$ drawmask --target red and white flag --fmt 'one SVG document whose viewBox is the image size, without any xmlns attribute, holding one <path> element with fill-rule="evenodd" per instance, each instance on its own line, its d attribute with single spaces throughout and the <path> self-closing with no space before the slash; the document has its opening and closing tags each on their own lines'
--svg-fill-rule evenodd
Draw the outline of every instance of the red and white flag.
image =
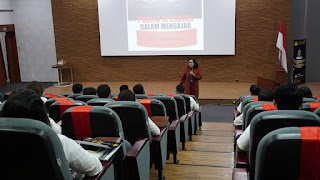
<svg viewBox="0 0 320 180">
<path fill-rule="evenodd" d="M 280 31 L 279 29 L 278 37 L 277 41 L 276 46 L 279 50 L 279 59 L 281 63 L 282 66 L 286 72 L 288 72 L 287 67 L 287 60 L 286 53 L 285 42 L 284 29 L 284 25 L 283 20 L 281 20 Z"/>
</svg>

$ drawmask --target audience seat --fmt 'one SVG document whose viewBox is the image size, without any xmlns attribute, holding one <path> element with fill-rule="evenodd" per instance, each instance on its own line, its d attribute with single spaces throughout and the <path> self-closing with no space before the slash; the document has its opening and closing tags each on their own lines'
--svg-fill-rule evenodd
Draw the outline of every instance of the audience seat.
<svg viewBox="0 0 320 180">
<path fill-rule="evenodd" d="M 78 96 L 74 99 L 80 101 L 87 103 L 86 102 L 92 99 L 96 99 L 100 98 L 96 95 L 80 95 L 82 96 Z"/>
<path fill-rule="evenodd" d="M 308 111 L 313 112 L 318 108 L 320 107 L 320 102 L 306 102 L 308 103 L 303 103 L 302 106 L 301 110 L 305 110 Z"/>
<path fill-rule="evenodd" d="M 152 142 L 152 139 L 149 127 L 148 119 L 148 115 L 145 107 L 137 102 L 127 101 L 118 101 L 114 102 L 110 102 L 104 106 L 113 110 L 117 113 L 121 120 L 125 139 L 131 143 L 132 147 L 128 152 L 129 157 L 127 159 L 128 163 L 130 167 L 134 167 L 134 164 L 137 164 L 136 168 L 130 169 L 130 177 L 140 177 L 137 179 L 149 179 L 150 165 L 150 157 L 151 151 L 150 147 Z M 159 141 L 167 139 L 161 135 L 165 135 L 166 129 L 162 130 L 159 139 Z M 160 173 L 159 173 L 162 177 L 162 169 L 159 169 Z M 153 154 L 159 156 L 163 153 L 159 153 L 157 154 Z M 161 152 L 166 149 L 162 149 L 158 152 Z M 135 156 L 140 152 L 139 157 Z M 137 146 L 142 146 L 140 147 L 137 150 Z"/>
<path fill-rule="evenodd" d="M 188 95 L 182 94 L 178 94 L 181 96 L 185 99 L 186 107 L 186 112 L 188 116 L 188 127 L 189 141 L 192 141 L 192 135 L 195 129 L 195 126 L 196 118 L 194 114 L 194 111 L 191 110 L 190 103 L 190 99 Z"/>
<path fill-rule="evenodd" d="M 256 171 L 255 176 L 255 180 L 281 180 L 286 179 L 290 180 L 307 179 L 318 179 L 319 177 L 320 156 L 319 151 L 319 145 L 320 127 L 288 127 L 276 130 L 269 133 L 262 138 L 257 149 L 257 155 L 255 169 Z"/>
<path fill-rule="evenodd" d="M 81 94 L 71 94 L 66 97 L 71 98 L 75 100 L 76 98 L 77 97 L 83 95 Z"/>
<path fill-rule="evenodd" d="M 177 104 L 174 98 L 167 96 L 154 96 L 149 98 L 153 99 L 157 99 L 161 101 L 165 106 L 168 117 L 169 115 L 170 128 L 169 126 L 168 145 L 168 160 L 171 152 L 173 155 L 173 162 L 176 164 L 180 162 L 177 159 L 177 155 L 179 150 L 180 140 L 180 122 L 178 118 L 178 115 Z"/>
<path fill-rule="evenodd" d="M 1 145 L 6 148 L 0 148 L 0 151 L 3 157 L 1 160 L 1 171 L 3 172 L 1 176 L 2 179 L 40 179 L 57 180 L 72 179 L 68 163 L 66 159 L 60 139 L 54 131 L 47 125 L 42 122 L 30 119 L 16 118 L 0 118 L 0 129 Z"/>
<path fill-rule="evenodd" d="M 4 100 L 3 94 L 1 92 L 0 94 L 0 102 L 3 102 Z"/>
<path fill-rule="evenodd" d="M 285 127 L 290 127 L 313 126 L 320 126 L 320 118 L 313 113 L 305 111 L 295 110 L 278 110 L 272 111 L 262 112 L 255 116 L 251 122 L 251 126 L 249 151 L 250 179 L 253 180 L 255 175 L 255 171 L 256 153 L 258 145 L 260 141 L 265 135 L 274 130 L 279 129 Z"/>
<path fill-rule="evenodd" d="M 318 108 L 313 112 L 320 117 L 320 108 Z"/>
<path fill-rule="evenodd" d="M 178 116 L 180 123 L 180 141 L 182 144 L 182 150 L 185 150 L 185 144 L 188 138 L 188 133 L 189 123 L 188 116 L 186 113 L 186 103 L 184 98 L 180 95 L 176 94 L 177 95 L 167 95 L 171 97 L 174 97 L 177 103 L 178 112 Z"/>
<path fill-rule="evenodd" d="M 56 101 L 58 102 L 54 102 L 49 108 L 49 117 L 51 117 L 55 122 L 59 122 L 62 118 L 62 114 L 69 108 L 75 106 L 87 105 L 87 104 L 81 101 Z"/>
<path fill-rule="evenodd" d="M 245 97 L 242 101 L 242 107 L 241 105 L 242 112 L 243 110 L 246 104 L 247 105 L 249 103 L 253 102 L 257 102 L 258 100 L 258 96 L 257 96 L 253 95 L 255 96 L 251 96 Z"/>
<path fill-rule="evenodd" d="M 95 98 L 97 99 L 92 99 L 88 101 L 87 102 L 88 105 L 97 106 L 103 106 L 109 103 L 110 102 L 114 102 L 114 101 L 113 99 L 105 98 Z"/>
<path fill-rule="evenodd" d="M 135 94 L 136 99 L 147 99 L 150 97 L 148 95 L 144 94 Z"/>
<path fill-rule="evenodd" d="M 49 99 L 45 102 L 45 106 L 48 113 L 49 112 L 49 108 L 54 102 L 63 101 L 70 100 L 68 101 L 73 100 L 72 98 L 62 97 L 56 97 L 54 98 Z"/>
<path fill-rule="evenodd" d="M 5 101 L 1 103 L 0 106 L 0 117 L 2 117 L 2 112 L 3 106 L 4 106 L 6 101 Z"/>
<path fill-rule="evenodd" d="M 313 98 L 303 98 L 303 103 L 310 102 L 317 102 L 317 100 Z"/>
<path fill-rule="evenodd" d="M 124 165 L 123 161 L 127 153 L 127 146 L 129 143 L 124 142 L 124 136 L 121 122 L 117 114 L 112 110 L 108 108 L 99 106 L 76 106 L 68 109 L 63 113 L 62 118 L 62 134 L 72 139 L 77 140 L 82 140 L 87 137 L 93 137 L 91 138 L 100 137 L 120 137 L 122 144 L 122 149 L 118 150 L 115 159 L 113 163 L 116 168 L 117 175 L 123 178 L 124 170 Z"/>
<path fill-rule="evenodd" d="M 63 95 L 61 96 L 67 97 L 72 94 L 75 94 L 71 92 L 68 93 L 61 94 Z"/>
</svg>

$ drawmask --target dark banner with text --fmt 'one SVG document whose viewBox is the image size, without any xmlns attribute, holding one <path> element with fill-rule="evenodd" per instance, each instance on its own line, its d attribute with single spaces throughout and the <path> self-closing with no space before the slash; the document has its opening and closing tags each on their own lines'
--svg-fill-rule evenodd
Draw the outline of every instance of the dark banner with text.
<svg viewBox="0 0 320 180">
<path fill-rule="evenodd" d="M 293 64 L 293 68 L 292 72 L 293 78 L 293 82 L 296 84 L 300 84 L 305 83 L 305 76 L 306 58 L 306 41 L 305 39 L 303 40 L 294 40 L 294 49 Z"/>
</svg>

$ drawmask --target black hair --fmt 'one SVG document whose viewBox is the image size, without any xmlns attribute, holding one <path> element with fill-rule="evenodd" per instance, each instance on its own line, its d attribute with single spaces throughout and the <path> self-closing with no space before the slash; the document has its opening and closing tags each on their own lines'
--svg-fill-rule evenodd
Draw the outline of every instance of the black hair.
<svg viewBox="0 0 320 180">
<path fill-rule="evenodd" d="M 72 90 L 74 94 L 78 94 L 82 92 L 83 91 L 83 87 L 82 84 L 74 84 L 72 88 Z"/>
<path fill-rule="evenodd" d="M 133 88 L 133 92 L 136 94 L 145 94 L 144 87 L 140 84 L 136 84 Z"/>
<path fill-rule="evenodd" d="M 258 95 L 258 94 L 260 91 L 261 90 L 259 86 L 255 84 L 252 84 L 250 88 L 251 95 Z"/>
<path fill-rule="evenodd" d="M 49 125 L 49 120 L 45 110 L 45 107 L 43 102 L 40 98 L 36 93 L 35 91 L 28 89 L 22 89 L 12 92 L 12 93 L 8 99 L 3 107 L 2 112 L 2 116 L 5 117 L 26 118 L 28 118 L 40 121 Z"/>
<path fill-rule="evenodd" d="M 43 87 L 41 83 L 37 81 L 31 81 L 33 82 L 29 82 L 26 87 L 28 89 L 34 90 L 38 95 L 40 98 L 43 94 Z"/>
<path fill-rule="evenodd" d="M 308 98 L 313 98 L 312 92 L 311 91 L 308 87 L 304 86 L 300 87 L 301 92 L 302 90 L 303 96 L 303 97 Z"/>
<path fill-rule="evenodd" d="M 258 100 L 261 101 L 273 101 L 274 99 L 274 92 L 272 90 L 265 88 L 267 89 L 262 89 L 258 94 Z"/>
<path fill-rule="evenodd" d="M 176 92 L 179 93 L 184 93 L 185 89 L 183 85 L 181 84 L 180 84 L 176 86 Z"/>
<path fill-rule="evenodd" d="M 134 101 L 136 100 L 135 95 L 133 92 L 127 89 L 122 91 L 121 91 L 118 96 L 118 101 Z"/>
<path fill-rule="evenodd" d="M 83 95 L 96 95 L 97 94 L 97 90 L 94 88 L 92 87 L 88 87 L 83 90 Z"/>
<path fill-rule="evenodd" d="M 188 64 L 189 62 L 191 60 L 193 60 L 194 65 L 193 69 L 195 69 L 199 67 L 198 63 L 197 63 L 196 59 L 192 58 L 190 59 L 188 59 Z M 187 64 L 187 68 L 189 68 L 189 66 Z"/>
<path fill-rule="evenodd" d="M 120 92 L 124 90 L 128 90 L 129 89 L 128 85 L 121 85 L 120 88 Z"/>
<path fill-rule="evenodd" d="M 97 94 L 99 98 L 108 98 L 110 96 L 111 90 L 109 86 L 105 84 L 101 84 L 103 85 L 99 85 L 97 89 Z"/>
<path fill-rule="evenodd" d="M 290 84 L 285 84 L 278 87 L 275 92 L 275 102 L 278 110 L 298 110 L 302 103 L 303 95 L 303 94 L 299 88 L 295 84 L 289 83 Z"/>
</svg>

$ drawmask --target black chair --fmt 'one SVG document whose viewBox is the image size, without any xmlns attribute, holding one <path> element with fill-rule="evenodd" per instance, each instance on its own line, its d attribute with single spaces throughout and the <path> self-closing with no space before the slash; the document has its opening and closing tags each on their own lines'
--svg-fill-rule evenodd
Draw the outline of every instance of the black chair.
<svg viewBox="0 0 320 180">
<path fill-rule="evenodd" d="M 301 110 L 305 110 L 308 111 L 313 112 L 318 108 L 320 107 L 320 102 L 305 102 L 307 103 L 303 103 L 302 106 Z"/>
<path fill-rule="evenodd" d="M 148 95 L 144 94 L 135 94 L 136 99 L 147 99 L 150 97 Z"/>
<path fill-rule="evenodd" d="M 76 98 L 77 97 L 83 95 L 81 94 L 71 94 L 66 97 L 71 98 L 75 100 Z"/>
<path fill-rule="evenodd" d="M 86 102 L 92 99 L 98 99 L 99 97 L 95 95 L 80 95 L 82 96 L 78 96 L 74 99 L 80 101 L 87 103 Z"/>
<path fill-rule="evenodd" d="M 278 129 L 269 133 L 262 138 L 258 146 L 257 151 L 257 155 L 255 167 L 256 172 L 255 175 L 255 180 L 278 180 L 288 179 L 292 180 L 305 179 L 318 179 L 319 176 L 315 177 L 311 175 L 317 174 L 320 161 L 319 160 L 319 153 L 317 148 L 314 148 L 315 144 L 319 144 L 319 139 L 320 127 L 304 127 L 300 128 L 296 127 L 289 127 L 285 128 Z"/>
<path fill-rule="evenodd" d="M 318 108 L 313 112 L 320 117 L 320 108 Z"/>
<path fill-rule="evenodd" d="M 67 97 L 70 95 L 75 93 L 69 92 L 69 93 L 65 93 L 61 95 Z"/>
<path fill-rule="evenodd" d="M 30 119 L 16 118 L 0 118 L 0 133 L 2 148 L 0 148 L 0 152 L 2 155 L 0 165 L 2 172 L 1 179 L 40 179 L 57 180 L 72 179 L 68 163 L 66 159 L 60 139 L 54 131 L 47 125 L 42 122 Z"/>
<path fill-rule="evenodd" d="M 54 102 L 63 101 L 69 100 L 67 101 L 74 100 L 72 98 L 62 97 L 57 97 L 49 99 L 45 102 L 45 107 L 48 113 L 49 112 L 49 108 Z"/>
<path fill-rule="evenodd" d="M 194 115 L 194 111 L 191 110 L 190 99 L 191 98 L 187 95 L 183 94 L 178 94 L 181 96 L 185 99 L 186 107 L 186 112 L 188 115 L 188 129 L 189 141 L 192 141 L 192 134 L 193 136 L 195 129 L 196 131 L 195 123 L 196 125 L 196 116 Z"/>
<path fill-rule="evenodd" d="M 62 118 L 63 113 L 69 108 L 75 106 L 87 105 L 87 104 L 81 101 L 58 101 L 51 104 L 51 106 L 49 108 L 49 117 L 51 117 L 55 122 L 59 122 Z"/>
<path fill-rule="evenodd" d="M 184 98 L 180 95 L 177 94 L 173 96 L 177 103 L 178 113 L 179 120 L 181 125 L 180 126 L 180 141 L 182 144 L 182 150 L 185 150 L 185 144 L 188 138 L 188 130 L 189 126 L 188 115 L 186 113 L 186 103 Z"/>
<path fill-rule="evenodd" d="M 113 110 L 117 113 L 121 120 L 124 133 L 125 140 L 129 141 L 133 147 L 131 149 L 135 151 L 137 145 L 141 144 L 141 139 L 144 141 L 142 146 L 138 152 L 144 152 L 143 156 L 139 158 L 140 160 L 136 163 L 141 164 L 141 168 L 143 172 L 138 174 L 141 174 L 140 179 L 149 179 L 150 163 L 150 152 L 151 147 L 152 139 L 149 127 L 148 118 L 148 114 L 144 106 L 137 102 L 127 101 L 115 101 L 117 102 L 112 102 L 105 105 L 107 107 Z M 161 135 L 158 138 L 160 144 L 161 140 L 164 140 L 168 138 L 164 137 L 166 129 L 161 131 Z M 162 169 L 159 169 L 159 175 L 162 179 Z M 160 149 L 159 148 L 160 152 L 156 155 L 161 156 L 161 151 L 164 149 Z M 132 172 L 133 175 L 138 173 Z M 129 150 L 128 154 L 131 154 Z M 130 176 L 133 177 L 135 176 Z"/>
<path fill-rule="evenodd" d="M 154 96 L 149 98 L 153 99 L 157 99 L 161 101 L 165 106 L 168 117 L 169 115 L 170 128 L 169 126 L 168 145 L 168 158 L 169 160 L 170 151 L 173 155 L 173 162 L 176 164 L 180 162 L 177 159 L 177 155 L 179 150 L 180 140 L 180 122 L 178 117 L 178 113 L 177 106 L 175 99 L 171 97 L 167 96 Z"/>
<path fill-rule="evenodd" d="M 111 102 L 115 102 L 114 101 L 113 99 L 105 98 L 99 98 L 95 99 L 92 99 L 88 101 L 87 102 L 88 105 L 97 106 L 103 106 Z"/>
<path fill-rule="evenodd" d="M 303 103 L 312 102 L 318 102 L 316 99 L 312 98 L 303 98 Z"/>
<path fill-rule="evenodd" d="M 253 180 L 255 175 L 255 170 L 256 154 L 258 145 L 261 140 L 265 135 L 274 130 L 286 127 L 291 127 L 314 126 L 320 126 L 320 118 L 313 113 L 305 111 L 295 110 L 277 110 L 275 111 L 270 111 L 262 112 L 255 116 L 252 121 L 251 124 L 249 152 L 250 177 L 251 180 Z"/>
</svg>

